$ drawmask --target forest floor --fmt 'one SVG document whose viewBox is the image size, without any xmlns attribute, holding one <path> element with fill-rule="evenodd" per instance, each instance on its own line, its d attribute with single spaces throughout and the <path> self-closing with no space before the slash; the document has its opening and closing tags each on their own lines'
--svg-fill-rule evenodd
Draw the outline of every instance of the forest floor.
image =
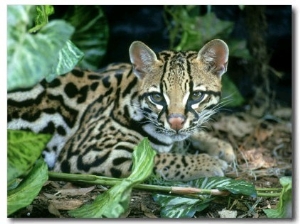
<svg viewBox="0 0 300 224">
<path fill-rule="evenodd" d="M 226 176 L 251 182 L 254 186 L 266 188 L 281 187 L 278 179 L 282 176 L 292 176 L 292 149 L 293 143 L 292 136 L 293 132 L 292 121 L 292 108 L 278 107 L 262 118 L 257 118 L 255 111 L 245 112 L 219 113 L 211 124 L 210 132 L 215 136 L 228 141 L 233 145 L 236 151 L 237 159 L 235 169 L 228 170 Z M 39 194 L 30 205 L 14 213 L 10 218 L 69 218 L 67 211 L 74 209 L 86 203 L 91 201 L 106 189 L 102 186 L 80 186 L 66 182 L 58 181 L 47 181 Z M 196 212 L 193 218 L 220 218 L 220 212 L 224 209 L 237 212 L 237 218 L 267 218 L 263 210 L 267 208 L 275 208 L 279 202 L 279 197 L 259 197 L 255 199 L 243 197 L 230 200 L 226 197 L 214 201 L 204 210 L 200 212 Z M 151 192 L 137 190 L 133 190 L 129 210 L 121 218 L 160 218 L 160 206 L 153 200 Z"/>
</svg>

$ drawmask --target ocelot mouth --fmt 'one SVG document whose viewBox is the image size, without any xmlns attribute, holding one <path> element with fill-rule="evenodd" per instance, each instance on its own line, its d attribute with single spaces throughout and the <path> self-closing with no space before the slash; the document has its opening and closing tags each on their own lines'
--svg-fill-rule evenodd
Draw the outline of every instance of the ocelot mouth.
<svg viewBox="0 0 300 224">
<path fill-rule="evenodd" d="M 189 137 L 190 135 L 186 133 L 175 133 L 177 134 L 173 134 L 169 136 L 171 137 L 173 141 L 181 141 Z"/>
</svg>

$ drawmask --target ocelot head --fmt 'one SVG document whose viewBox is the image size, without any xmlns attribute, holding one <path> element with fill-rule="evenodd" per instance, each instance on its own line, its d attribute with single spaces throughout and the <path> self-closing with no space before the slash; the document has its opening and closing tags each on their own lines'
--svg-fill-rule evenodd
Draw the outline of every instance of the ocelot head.
<svg viewBox="0 0 300 224">
<path fill-rule="evenodd" d="M 148 121 L 155 125 L 155 131 L 169 136 L 175 141 L 179 141 L 185 139 L 195 131 L 200 129 L 204 122 L 208 120 L 210 115 L 215 113 L 215 107 L 218 103 L 220 99 L 221 87 L 221 76 L 227 71 L 228 57 L 229 51 L 226 43 L 221 40 L 217 39 L 209 42 L 197 52 L 193 51 L 182 52 L 164 51 L 156 54 L 147 46 L 143 43 L 138 41 L 133 42 L 129 49 L 131 62 L 133 66 L 133 70 L 139 81 L 139 99 L 144 115 Z"/>
</svg>

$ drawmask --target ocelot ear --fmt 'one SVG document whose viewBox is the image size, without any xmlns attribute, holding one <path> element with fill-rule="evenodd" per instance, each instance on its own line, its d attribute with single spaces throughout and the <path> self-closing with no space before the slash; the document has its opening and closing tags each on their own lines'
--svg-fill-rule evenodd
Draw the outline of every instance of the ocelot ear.
<svg viewBox="0 0 300 224">
<path fill-rule="evenodd" d="M 139 41 L 134 41 L 131 45 L 129 49 L 130 59 L 133 66 L 133 70 L 135 75 L 140 78 L 142 79 L 145 75 L 146 73 L 150 71 L 151 68 L 157 60 L 156 54 L 146 45 L 143 43 Z"/>
<path fill-rule="evenodd" d="M 208 70 L 217 75 L 220 77 L 226 72 L 228 63 L 229 50 L 227 44 L 223 41 L 219 39 L 216 39 L 209 42 L 200 49 L 202 50 L 199 51 L 197 59 L 201 60 L 203 63 L 207 64 L 207 66 Z"/>
</svg>

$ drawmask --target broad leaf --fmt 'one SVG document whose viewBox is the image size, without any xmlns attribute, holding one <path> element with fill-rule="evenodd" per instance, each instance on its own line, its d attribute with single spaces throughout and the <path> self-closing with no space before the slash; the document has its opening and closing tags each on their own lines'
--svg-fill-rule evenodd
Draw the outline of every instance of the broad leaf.
<svg viewBox="0 0 300 224">
<path fill-rule="evenodd" d="M 108 25 L 106 18 L 103 11 L 100 6 L 87 6 L 77 5 L 75 6 L 68 6 L 68 10 L 64 18 L 67 21 L 75 27 L 75 32 L 71 39 L 74 44 L 76 44 L 84 54 L 84 58 L 80 62 L 78 66 L 83 68 L 92 69 L 98 69 L 100 63 L 102 59 L 105 55 L 108 41 L 109 34 Z"/>
<path fill-rule="evenodd" d="M 42 151 L 51 137 L 51 135 L 37 134 L 30 132 L 15 130 L 8 130 L 8 149 L 7 153 L 8 157 L 7 167 L 8 177 L 7 175 L 8 182 L 21 175 L 26 173 L 32 167 L 35 162 L 40 156 Z"/>
<path fill-rule="evenodd" d="M 61 20 L 52 21 L 41 28 L 37 34 L 31 34 L 27 32 L 27 28 L 31 23 L 31 19 L 30 15 L 32 12 L 32 8 L 25 6 L 8 6 L 8 33 L 7 62 L 8 70 L 7 81 L 8 91 L 20 88 L 27 88 L 32 86 L 43 79 L 46 76 L 50 74 L 54 66 L 58 63 L 59 53 L 74 32 L 74 28 L 69 24 Z"/>
<path fill-rule="evenodd" d="M 209 197 L 204 197 L 203 200 L 174 196 L 158 194 L 155 194 L 153 197 L 156 202 L 160 204 L 161 208 L 161 210 L 160 214 L 162 218 L 188 218 L 193 217 L 195 213 L 204 210 L 209 204 L 209 202 L 213 199 L 207 198 Z"/>
<path fill-rule="evenodd" d="M 122 180 L 121 183 L 114 186 L 111 189 L 97 197 L 92 204 L 87 204 L 75 210 L 70 211 L 69 214 L 77 218 L 100 218 L 104 217 L 111 218 L 117 218 L 127 210 L 128 208 L 131 196 L 131 193 L 133 186 L 142 182 L 152 173 L 154 162 L 155 151 L 151 147 L 149 142 L 146 137 L 134 150 L 133 157 L 133 169 L 131 175 L 127 178 Z"/>
<path fill-rule="evenodd" d="M 154 200 L 161 205 L 161 216 L 168 218 L 189 218 L 194 216 L 195 212 L 199 212 L 206 208 L 209 204 L 215 197 L 210 195 L 202 195 L 198 198 L 188 198 L 176 196 L 158 194 L 154 194 Z M 211 177 L 209 178 L 201 178 L 193 181 L 187 182 L 174 182 L 173 186 L 187 186 L 194 187 L 202 189 L 211 189 L 226 190 L 234 194 L 239 194 L 254 197 L 256 196 L 256 192 L 255 187 L 251 184 L 242 180 L 236 180 L 224 177 Z M 172 185 L 171 181 L 168 185 Z"/>
<path fill-rule="evenodd" d="M 290 177 L 281 177 L 280 180 L 280 182 L 283 188 L 282 189 L 278 204 L 276 208 L 277 209 L 263 209 L 263 210 L 269 218 L 292 218 L 292 210 L 293 212 L 292 203 L 292 178 Z"/>
<path fill-rule="evenodd" d="M 192 182 L 192 186 L 205 189 L 211 189 L 226 190 L 232 193 L 233 194 L 246 195 L 244 196 L 256 197 L 257 193 L 254 185 L 250 183 L 243 180 L 237 180 L 225 177 L 210 177 L 206 178 L 201 178 Z"/>
<path fill-rule="evenodd" d="M 57 59 L 52 68 L 49 75 L 46 76 L 46 81 L 51 82 L 57 75 L 64 74 L 68 72 L 74 68 L 77 64 L 83 57 L 84 56 L 83 52 L 78 49 L 69 39 L 64 46 L 58 53 L 58 55 Z"/>
<path fill-rule="evenodd" d="M 12 190 L 8 191 L 7 204 L 7 214 L 9 215 L 13 213 L 19 209 L 25 207 L 31 203 L 36 196 L 37 196 L 45 182 L 47 181 L 48 177 L 48 168 L 46 163 L 41 159 L 36 162 L 36 163 L 34 167 L 28 175 L 20 184 L 18 187 Z"/>
</svg>

